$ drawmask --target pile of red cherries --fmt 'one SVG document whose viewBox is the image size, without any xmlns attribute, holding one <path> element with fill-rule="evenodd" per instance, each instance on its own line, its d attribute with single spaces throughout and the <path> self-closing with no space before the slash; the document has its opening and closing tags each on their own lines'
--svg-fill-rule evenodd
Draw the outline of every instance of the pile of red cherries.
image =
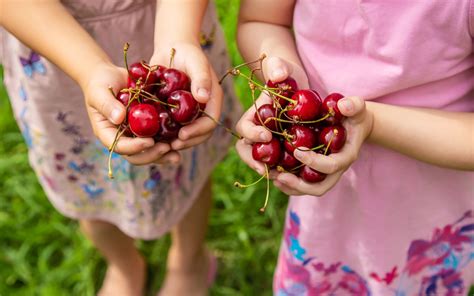
<svg viewBox="0 0 474 296">
<path fill-rule="evenodd" d="M 128 72 L 127 87 L 123 89 L 116 95 L 111 87 L 111 91 L 126 108 L 126 118 L 122 124 L 118 126 L 118 130 L 114 141 L 110 148 L 109 163 L 109 177 L 112 179 L 111 156 L 118 141 L 122 135 L 133 137 L 151 137 L 157 142 L 170 142 L 177 138 L 180 128 L 193 122 L 204 113 L 205 105 L 196 101 L 190 91 L 191 81 L 187 74 L 171 67 L 175 51 L 171 51 L 170 67 L 159 65 L 150 66 L 144 61 L 134 63 L 129 66 L 127 60 L 128 42 L 124 47 L 124 55 L 125 65 Z"/>
<path fill-rule="evenodd" d="M 261 90 L 267 92 L 272 99 L 273 103 L 261 105 L 257 110 L 253 119 L 255 124 L 263 126 L 272 133 L 272 141 L 254 143 L 252 149 L 252 155 L 254 159 L 267 165 L 269 169 L 276 169 L 281 172 L 288 172 L 297 175 L 310 184 L 325 180 L 326 175 L 313 169 L 297 160 L 293 154 L 296 149 L 303 150 L 309 150 L 326 155 L 340 151 L 346 142 L 346 129 L 341 125 L 344 118 L 336 103 L 344 96 L 338 93 L 332 93 L 322 99 L 316 90 L 306 89 L 299 90 L 296 82 L 293 78 L 289 77 L 283 81 L 276 83 L 269 80 Z"/>
<path fill-rule="evenodd" d="M 127 88 L 121 90 L 116 98 L 123 103 L 127 108 L 127 113 L 126 124 L 132 134 L 138 137 L 153 137 L 155 141 L 166 142 L 176 139 L 181 126 L 191 123 L 200 115 L 201 106 L 194 98 L 190 91 L 190 80 L 186 73 L 179 70 L 162 66 L 150 66 L 143 62 L 137 62 L 130 65 L 128 69 L 129 74 Z"/>
</svg>

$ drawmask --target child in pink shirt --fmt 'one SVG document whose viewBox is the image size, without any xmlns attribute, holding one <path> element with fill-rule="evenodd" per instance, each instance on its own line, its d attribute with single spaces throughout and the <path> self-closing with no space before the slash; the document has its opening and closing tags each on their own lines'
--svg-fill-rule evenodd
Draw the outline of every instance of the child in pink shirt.
<svg viewBox="0 0 474 296">
<path fill-rule="evenodd" d="M 284 192 L 292 196 L 289 203 L 283 240 L 274 280 L 274 293 L 281 295 L 465 295 L 474 281 L 474 174 L 468 171 L 474 170 L 474 60 L 473 47 L 474 25 L 474 0 L 446 1 L 358 1 L 352 0 L 330 1 L 263 1 L 242 1 L 239 31 L 239 44 L 244 57 L 250 61 L 264 52 L 269 57 L 264 65 L 264 75 L 274 81 L 281 81 L 290 75 L 297 80 L 300 88 L 313 88 L 323 96 L 336 91 L 347 96 L 337 104 L 342 113 L 348 117 L 344 124 L 348 132 L 346 144 L 341 152 L 327 156 L 312 152 L 295 150 L 294 157 L 314 169 L 329 175 L 322 183 L 309 184 L 294 175 L 286 173 L 276 174 L 274 184 Z M 249 108 L 238 124 L 238 131 L 247 139 L 238 142 L 237 148 L 243 160 L 259 172 L 263 173 L 263 165 L 252 159 L 249 142 L 270 141 L 271 134 L 265 129 L 252 123 L 255 108 Z M 257 100 L 258 105 L 271 100 L 264 94 Z"/>
</svg>

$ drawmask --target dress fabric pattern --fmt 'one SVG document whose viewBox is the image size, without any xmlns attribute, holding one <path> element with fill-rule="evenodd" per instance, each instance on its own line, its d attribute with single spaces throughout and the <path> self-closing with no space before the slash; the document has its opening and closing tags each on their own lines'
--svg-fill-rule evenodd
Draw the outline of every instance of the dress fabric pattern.
<svg viewBox="0 0 474 296">
<path fill-rule="evenodd" d="M 134 166 L 115 153 L 112 159 L 114 179 L 110 180 L 107 173 L 108 150 L 97 140 L 92 131 L 86 111 L 82 91 L 67 75 L 46 59 L 23 44 L 13 36 L 2 30 L 1 35 L 2 63 L 4 67 L 4 80 L 17 121 L 29 150 L 30 163 L 49 199 L 58 211 L 66 216 L 77 219 L 99 219 L 111 222 L 133 238 L 155 239 L 169 231 L 183 216 L 191 206 L 217 163 L 225 156 L 232 141 L 231 136 L 218 126 L 211 138 L 205 143 L 182 152 L 182 163 L 178 166 L 149 165 L 145 166 Z M 68 10 L 109 55 L 116 65 L 123 65 L 122 47 L 125 42 L 130 42 L 129 62 L 150 58 L 153 51 L 153 33 L 156 1 L 146 0 L 112 0 L 104 1 L 64 0 L 63 4 Z M 217 19 L 214 6 L 210 4 L 202 27 L 201 44 L 218 75 L 225 73 L 230 67 L 223 35 Z M 238 118 L 241 108 L 235 97 L 231 79 L 222 84 L 225 95 L 221 120 L 231 126 Z"/>
</svg>

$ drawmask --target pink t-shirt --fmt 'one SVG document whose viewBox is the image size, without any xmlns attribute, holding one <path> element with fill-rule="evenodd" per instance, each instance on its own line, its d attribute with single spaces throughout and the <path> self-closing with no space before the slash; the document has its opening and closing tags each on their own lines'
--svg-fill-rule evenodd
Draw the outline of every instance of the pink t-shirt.
<svg viewBox="0 0 474 296">
<path fill-rule="evenodd" d="M 465 295 L 474 281 L 474 174 L 429 165 L 377 146 L 364 144 L 358 159 L 330 192 L 323 197 L 292 197 L 289 204 L 284 235 L 274 282 L 274 290 L 276 295 Z M 294 14 L 294 28 L 298 51 L 310 79 L 311 87 L 325 95 L 330 92 L 361 96 L 365 99 L 388 104 L 423 107 L 455 111 L 474 112 L 474 60 L 473 47 L 474 25 L 474 0 L 301 0 L 296 3 Z"/>
</svg>

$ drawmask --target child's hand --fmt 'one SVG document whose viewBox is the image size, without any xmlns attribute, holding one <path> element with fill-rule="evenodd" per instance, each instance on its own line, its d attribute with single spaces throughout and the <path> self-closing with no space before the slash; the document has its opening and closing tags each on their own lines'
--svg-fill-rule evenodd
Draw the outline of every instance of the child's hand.
<svg viewBox="0 0 474 296">
<path fill-rule="evenodd" d="M 86 82 L 81 85 L 85 96 L 87 110 L 94 133 L 103 144 L 109 148 L 113 143 L 117 130 L 117 125 L 123 122 L 126 116 L 126 108 L 113 96 L 108 88 L 112 87 L 115 93 L 126 87 L 127 75 L 127 71 L 123 68 L 117 67 L 111 64 L 98 64 L 91 72 Z M 155 145 L 153 138 L 134 138 L 122 136 L 119 140 L 114 150 L 115 152 L 123 155 L 131 164 L 140 165 L 155 162 L 162 162 L 173 161 L 173 155 L 168 155 L 162 158 L 170 149 L 169 144 L 159 143 Z"/>
<path fill-rule="evenodd" d="M 338 107 L 342 114 L 347 117 L 343 124 L 347 132 L 347 140 L 342 150 L 327 156 L 310 151 L 295 150 L 294 156 L 303 163 L 320 172 L 328 174 L 325 180 L 319 183 L 310 184 L 305 182 L 300 178 L 292 174 L 284 173 L 279 174 L 274 181 L 275 186 L 284 192 L 289 195 L 302 195 L 306 194 L 320 196 L 330 190 L 337 182 L 341 176 L 357 158 L 361 146 L 369 135 L 372 129 L 373 119 L 372 114 L 366 110 L 365 101 L 358 97 L 347 97 L 342 99 L 338 103 Z"/>
<path fill-rule="evenodd" d="M 253 120 L 256 110 L 255 106 L 251 106 L 244 114 L 236 125 L 237 132 L 244 138 L 238 141 L 236 145 L 237 152 L 244 162 L 257 172 L 262 175 L 265 173 L 265 168 L 263 164 L 253 159 L 252 154 L 252 144 L 256 142 L 269 142 L 272 138 L 272 133 L 262 126 L 254 124 Z M 284 80 L 290 76 L 296 80 L 300 89 L 308 88 L 308 80 L 303 69 L 296 65 L 287 62 L 277 57 L 270 57 L 265 59 L 263 65 L 265 77 L 274 82 L 279 82 Z M 257 108 L 264 104 L 271 103 L 272 99 L 263 91 L 256 102 Z M 272 171 L 272 177 L 274 174 Z"/>
<path fill-rule="evenodd" d="M 207 58 L 198 44 L 182 42 L 171 44 L 170 47 L 164 47 L 155 52 L 150 62 L 151 65 L 160 64 L 169 67 L 171 47 L 175 49 L 176 51 L 171 67 L 181 70 L 188 74 L 191 80 L 191 91 L 194 97 L 198 102 L 206 104 L 205 112 L 217 120 L 220 116 L 223 96 L 223 92 L 219 84 L 218 79 Z M 194 146 L 203 142 L 209 138 L 216 126 L 216 123 L 204 114 L 192 123 L 181 128 L 179 132 L 178 138 L 171 143 L 172 150 L 182 150 Z"/>
</svg>

